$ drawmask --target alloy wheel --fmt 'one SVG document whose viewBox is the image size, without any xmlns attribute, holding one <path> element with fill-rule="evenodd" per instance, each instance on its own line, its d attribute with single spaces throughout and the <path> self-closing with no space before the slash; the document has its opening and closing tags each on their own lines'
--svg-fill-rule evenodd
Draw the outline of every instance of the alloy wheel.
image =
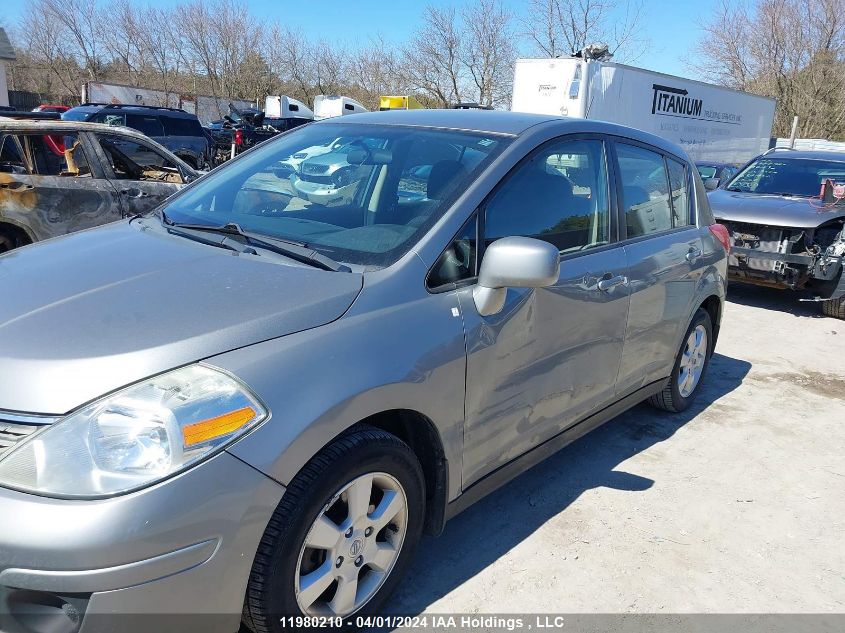
<svg viewBox="0 0 845 633">
<path fill-rule="evenodd" d="M 408 505 L 406 494 L 400 483 L 388 473 L 378 472 L 361 475 L 342 487 L 321 510 L 308 532 L 298 559 L 294 581 L 297 604 L 302 612 L 309 615 L 349 616 L 362 608 L 379 590 L 389 575 L 399 556 L 407 529 Z"/>
<path fill-rule="evenodd" d="M 707 331 L 703 325 L 699 324 L 688 336 L 683 354 L 680 360 L 678 380 L 678 389 L 681 396 L 686 399 L 694 392 L 700 380 L 706 361 L 708 346 L 708 338 Z"/>
</svg>

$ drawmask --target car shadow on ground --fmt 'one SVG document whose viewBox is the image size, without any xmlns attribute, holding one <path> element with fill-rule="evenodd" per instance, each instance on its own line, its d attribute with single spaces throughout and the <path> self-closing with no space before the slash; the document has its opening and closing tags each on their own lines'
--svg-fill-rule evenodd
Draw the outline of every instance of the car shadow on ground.
<svg viewBox="0 0 845 633">
<path fill-rule="evenodd" d="M 654 484 L 653 480 L 615 468 L 631 456 L 671 437 L 713 402 L 739 387 L 751 367 L 750 363 L 718 354 L 713 357 L 698 398 L 691 408 L 681 414 L 671 414 L 656 410 L 646 404 L 640 404 L 567 447 L 468 509 L 448 523 L 441 537 L 424 537 L 409 573 L 383 611 L 391 614 L 416 615 L 488 566 L 530 536 L 550 519 L 561 513 L 585 491 L 599 487 L 607 487 L 634 492 L 647 490 Z"/>
<path fill-rule="evenodd" d="M 727 297 L 728 302 L 742 305 L 787 313 L 797 317 L 825 318 L 821 311 L 820 303 L 813 301 L 800 301 L 800 299 L 813 299 L 814 295 L 806 291 L 794 291 L 732 282 L 729 286 Z"/>
</svg>

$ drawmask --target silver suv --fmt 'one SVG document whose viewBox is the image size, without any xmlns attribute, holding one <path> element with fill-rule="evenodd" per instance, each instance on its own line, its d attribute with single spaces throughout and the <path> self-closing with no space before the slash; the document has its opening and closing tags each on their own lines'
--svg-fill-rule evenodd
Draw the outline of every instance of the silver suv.
<svg viewBox="0 0 845 633">
<path fill-rule="evenodd" d="M 308 125 L 262 145 L 187 187 L 151 214 L 15 251 L 0 258 L 0 627 L 5 631 L 235 631 L 242 623 L 254 633 L 290 629 L 288 615 L 359 616 L 376 611 L 407 570 L 422 532 L 438 534 L 449 518 L 573 440 L 644 399 L 668 411 L 682 411 L 695 399 L 716 341 L 726 288 L 726 231 L 714 223 L 699 176 L 681 149 L 646 133 L 598 122 L 499 112 L 431 110 L 364 114 Z M 344 204 L 323 205 L 298 196 L 280 160 L 340 137 L 358 139 L 360 148 L 345 155 L 356 177 L 344 186 Z"/>
</svg>

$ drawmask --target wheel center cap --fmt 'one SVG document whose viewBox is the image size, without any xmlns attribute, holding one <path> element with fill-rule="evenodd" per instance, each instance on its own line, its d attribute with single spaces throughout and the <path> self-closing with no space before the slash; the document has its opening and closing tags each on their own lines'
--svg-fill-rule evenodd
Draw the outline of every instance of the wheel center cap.
<svg viewBox="0 0 845 633">
<path fill-rule="evenodd" d="M 349 550 L 350 557 L 356 557 L 362 553 L 364 549 L 364 542 L 362 538 L 356 538 L 352 543 Z"/>
</svg>

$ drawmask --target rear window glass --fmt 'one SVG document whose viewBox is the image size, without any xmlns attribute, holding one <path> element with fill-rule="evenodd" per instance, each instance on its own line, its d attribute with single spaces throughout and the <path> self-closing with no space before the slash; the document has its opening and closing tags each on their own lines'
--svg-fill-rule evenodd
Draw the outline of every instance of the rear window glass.
<svg viewBox="0 0 845 633">
<path fill-rule="evenodd" d="M 127 125 L 132 128 L 137 130 L 150 137 L 159 137 L 164 135 L 164 129 L 158 116 L 152 115 L 129 114 L 127 117 Z"/>
<path fill-rule="evenodd" d="M 180 118 L 167 116 L 163 116 L 164 129 L 166 136 L 199 136 L 203 135 L 202 129 L 198 119 L 192 118 Z"/>
</svg>

